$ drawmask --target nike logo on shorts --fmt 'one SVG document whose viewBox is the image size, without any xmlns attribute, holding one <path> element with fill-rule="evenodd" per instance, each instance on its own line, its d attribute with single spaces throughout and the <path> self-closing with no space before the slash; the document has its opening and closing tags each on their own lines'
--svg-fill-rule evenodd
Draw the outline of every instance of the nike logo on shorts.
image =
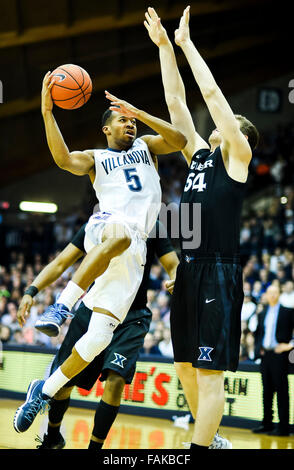
<svg viewBox="0 0 294 470">
<path fill-rule="evenodd" d="M 205 302 L 207 304 L 215 300 L 215 298 L 208 300 L 207 298 Z"/>
</svg>

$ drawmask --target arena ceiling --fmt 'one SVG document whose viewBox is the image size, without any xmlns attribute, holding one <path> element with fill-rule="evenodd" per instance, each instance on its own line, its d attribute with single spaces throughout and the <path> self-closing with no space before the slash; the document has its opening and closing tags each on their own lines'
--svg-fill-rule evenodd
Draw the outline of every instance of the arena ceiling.
<svg viewBox="0 0 294 470">
<path fill-rule="evenodd" d="M 104 96 L 105 88 L 140 107 L 161 116 L 168 117 L 163 95 L 157 48 L 151 42 L 143 25 L 144 13 L 148 6 L 153 6 L 158 12 L 171 38 L 187 2 L 176 0 L 155 0 L 149 3 L 141 0 L 110 0 L 106 2 L 95 0 L 1 0 L 0 31 L 0 77 L 3 87 L 3 102 L 0 106 L 0 142 L 1 162 L 0 183 L 2 187 L 34 173 L 47 169 L 53 164 L 46 142 L 40 110 L 40 89 L 44 74 L 59 65 L 67 63 L 75 63 L 85 68 L 92 77 L 94 90 L 91 99 L 83 108 L 74 111 L 54 110 L 56 118 L 71 150 L 92 148 L 102 140 L 99 134 L 100 116 L 107 106 Z M 240 91 L 265 80 L 290 72 L 294 66 L 288 56 L 292 33 L 291 16 L 283 1 L 259 0 L 208 0 L 204 1 L 191 1 L 191 26 L 192 38 L 211 68 L 218 82 L 226 94 Z M 176 49 L 179 65 L 192 103 L 200 98 L 184 56 Z"/>
</svg>

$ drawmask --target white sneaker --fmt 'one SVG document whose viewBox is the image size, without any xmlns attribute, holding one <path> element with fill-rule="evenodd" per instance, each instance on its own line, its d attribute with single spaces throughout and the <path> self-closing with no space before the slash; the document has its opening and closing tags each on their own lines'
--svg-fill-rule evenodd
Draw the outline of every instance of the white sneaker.
<svg viewBox="0 0 294 470">
<path fill-rule="evenodd" d="M 216 433 L 212 442 L 210 446 L 209 445 L 209 449 L 232 449 L 232 443 L 228 440 L 226 438 L 222 437 L 217 433 Z"/>
<path fill-rule="evenodd" d="M 209 449 L 232 449 L 232 443 L 228 440 L 222 437 L 217 433 L 216 433 L 212 442 L 210 446 L 209 445 Z M 189 449 L 191 445 L 191 442 L 182 442 L 182 444 L 185 449 Z"/>
</svg>

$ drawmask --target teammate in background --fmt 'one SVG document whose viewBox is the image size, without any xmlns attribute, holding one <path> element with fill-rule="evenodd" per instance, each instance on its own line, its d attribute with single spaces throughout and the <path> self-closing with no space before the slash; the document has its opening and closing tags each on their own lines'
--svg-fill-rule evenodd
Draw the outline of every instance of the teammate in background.
<svg viewBox="0 0 294 470">
<path fill-rule="evenodd" d="M 196 132 L 192 118 L 187 106 L 183 81 L 179 73 L 173 47 L 154 9 L 149 8 L 144 23 L 151 39 L 158 46 L 165 96 L 172 123 L 180 130 L 185 130 L 187 144 L 183 151 L 189 170 L 180 205 L 180 212 L 185 202 L 191 210 L 194 203 L 201 203 L 201 242 L 199 247 L 188 248 L 184 246 L 184 226 L 180 227 L 181 247 L 181 258 L 177 273 L 171 307 L 171 329 L 176 370 L 181 382 L 195 422 L 191 450 L 206 450 L 210 445 L 222 418 L 224 407 L 224 370 L 236 371 L 238 365 L 241 328 L 240 322 L 243 297 L 242 271 L 238 255 L 241 210 L 252 152 L 258 141 L 258 131 L 245 117 L 234 114 L 206 64 L 190 39 L 189 24 L 189 7 L 187 7 L 175 32 L 175 41 L 185 55 L 216 127 L 209 138 L 209 144 Z"/>
<path fill-rule="evenodd" d="M 54 80 L 50 81 L 50 75 L 48 72 L 43 80 L 42 97 L 42 111 L 48 144 L 53 157 L 58 166 L 76 175 L 88 175 L 95 189 L 101 212 L 93 215 L 86 226 L 85 247 L 88 253 L 55 304 L 46 311 L 37 326 L 42 331 L 50 335 L 57 335 L 61 324 L 65 321 L 72 307 L 95 279 L 95 284 L 82 300 L 92 312 L 88 330 L 75 344 L 69 357 L 46 381 L 34 380 L 29 386 L 25 403 L 18 408 L 14 417 L 14 427 L 17 432 L 23 432 L 29 428 L 36 415 L 67 382 L 81 371 L 110 344 L 115 329 L 124 319 L 135 297 L 142 280 L 146 254 L 146 240 L 157 219 L 161 203 L 161 191 L 159 177 L 154 164 L 153 156 L 177 151 L 183 148 L 187 142 L 185 136 L 172 125 L 148 114 L 106 92 L 106 96 L 111 102 L 111 106 L 104 116 L 102 129 L 107 139 L 108 149 L 69 152 L 52 113 L 53 103 L 50 92 Z M 159 135 L 146 135 L 136 140 L 136 118 L 153 129 Z"/>
<path fill-rule="evenodd" d="M 139 352 L 150 325 L 152 314 L 147 305 L 147 291 L 151 266 L 156 256 L 171 279 L 175 279 L 176 269 L 179 261 L 166 232 L 162 224 L 158 220 L 155 227 L 147 241 L 147 253 L 143 279 L 135 299 L 124 321 L 116 328 L 110 345 L 98 356 L 88 366 L 57 393 L 52 400 L 50 405 L 48 429 L 39 448 L 55 449 L 65 447 L 65 441 L 60 432 L 60 428 L 63 417 L 69 405 L 71 392 L 74 386 L 89 390 L 93 387 L 101 372 L 101 381 L 106 380 L 103 396 L 97 406 L 94 421 L 94 426 L 90 442 L 89 449 L 100 449 L 118 413 L 124 386 L 131 383 L 134 375 Z M 47 266 L 38 275 L 27 291 L 32 293 L 25 294 L 19 307 L 18 314 L 18 322 L 23 326 L 33 304 L 33 296 L 59 278 L 65 270 L 85 254 L 84 247 L 85 224 L 64 250 Z M 70 355 L 72 348 L 76 342 L 87 330 L 92 312 L 81 302 L 71 322 L 65 338 L 56 355 L 51 370 L 51 374 Z"/>
</svg>

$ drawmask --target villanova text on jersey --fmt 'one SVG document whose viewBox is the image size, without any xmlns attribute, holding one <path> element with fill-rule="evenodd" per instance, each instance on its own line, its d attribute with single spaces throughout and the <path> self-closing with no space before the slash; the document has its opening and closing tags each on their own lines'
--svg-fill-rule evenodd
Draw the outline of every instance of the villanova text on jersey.
<svg viewBox="0 0 294 470">
<path fill-rule="evenodd" d="M 134 151 L 116 156 L 108 157 L 104 159 L 101 163 L 107 175 L 113 170 L 119 167 L 127 165 L 132 165 L 138 163 L 142 163 L 146 164 L 150 166 L 151 165 L 146 150 L 134 150 Z"/>
<path fill-rule="evenodd" d="M 151 231 L 157 218 L 161 205 L 161 189 L 159 176 L 154 164 L 150 151 L 146 143 L 143 139 L 137 138 L 128 150 L 110 149 L 94 149 L 94 155 L 96 176 L 93 185 L 100 207 L 100 211 L 119 215 L 121 219 L 137 230 L 145 235 Z"/>
</svg>

